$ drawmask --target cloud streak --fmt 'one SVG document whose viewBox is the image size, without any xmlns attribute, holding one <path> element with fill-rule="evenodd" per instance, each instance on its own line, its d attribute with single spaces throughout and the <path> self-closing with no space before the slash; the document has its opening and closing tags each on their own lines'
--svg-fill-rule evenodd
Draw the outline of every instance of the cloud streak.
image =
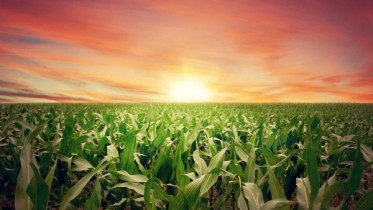
<svg viewBox="0 0 373 210">
<path fill-rule="evenodd" d="M 25 93 L 19 92 L 1 91 L 0 89 L 0 94 L 1 96 L 14 97 L 28 98 L 37 99 L 45 99 L 49 101 L 56 102 L 96 102 L 91 100 L 83 98 L 79 98 L 71 97 L 63 95 L 50 95 L 34 93 Z"/>
<path fill-rule="evenodd" d="M 104 10 L 84 4 L 72 2 L 49 2 L 37 0 L 33 2 L 15 1 L 2 1 L 0 11 L 6 20 L 2 26 L 20 28 L 38 34 L 42 36 L 83 46 L 92 49 L 104 52 L 117 52 L 125 50 L 129 44 L 126 40 L 125 32 L 115 25 L 119 24 L 110 12 L 110 9 Z"/>
</svg>

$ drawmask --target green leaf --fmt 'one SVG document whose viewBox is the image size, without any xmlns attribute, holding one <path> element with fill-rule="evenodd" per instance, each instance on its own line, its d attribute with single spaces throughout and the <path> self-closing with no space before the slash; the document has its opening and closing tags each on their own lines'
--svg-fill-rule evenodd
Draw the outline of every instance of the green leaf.
<svg viewBox="0 0 373 210">
<path fill-rule="evenodd" d="M 256 136 L 257 136 L 257 145 L 255 145 L 259 148 L 262 147 L 263 143 L 263 139 L 264 127 L 263 122 L 261 122 L 257 129 L 258 129 L 258 132 Z"/>
<path fill-rule="evenodd" d="M 132 175 L 125 171 L 121 170 L 119 171 L 110 171 L 110 173 L 111 173 L 120 179 L 129 182 L 136 182 L 143 183 L 148 181 L 150 179 L 144 175 L 138 174 Z"/>
<path fill-rule="evenodd" d="M 201 185 L 200 194 L 199 192 L 200 197 L 206 193 L 216 182 L 219 176 L 220 170 L 213 170 L 208 174 L 206 174 L 201 184 Z"/>
<path fill-rule="evenodd" d="M 33 162 L 30 162 L 30 165 L 33 171 L 34 175 L 31 180 L 29 185 L 28 186 L 26 191 L 29 197 L 30 197 L 33 204 L 33 210 L 40 210 L 47 209 L 47 207 L 49 196 L 49 189 L 47 184 L 42 178 L 40 174 L 38 169 L 36 167 Z"/>
<path fill-rule="evenodd" d="M 274 199 L 269 201 L 268 201 L 259 209 L 262 210 L 269 210 L 284 209 L 289 209 L 289 206 L 293 204 L 294 203 L 285 199 Z"/>
<path fill-rule="evenodd" d="M 274 154 L 273 154 L 271 150 L 270 150 L 266 148 L 262 147 L 258 149 L 263 153 L 263 154 L 265 158 L 269 163 L 271 165 L 275 165 L 276 163 L 276 158 Z"/>
<path fill-rule="evenodd" d="M 26 139 L 26 141 L 29 141 L 30 143 L 35 140 L 40 133 L 41 133 L 45 126 L 45 124 L 43 123 L 39 125 L 38 125 L 36 129 L 29 134 Z"/>
<path fill-rule="evenodd" d="M 30 199 L 26 192 L 27 187 L 29 184 L 33 175 L 33 172 L 31 166 L 30 168 L 31 156 L 31 146 L 28 140 L 27 142 L 26 140 L 20 154 L 21 169 L 18 175 L 16 190 L 15 197 L 15 205 L 16 209 L 21 210 L 31 210 L 32 206 L 32 204 Z"/>
<path fill-rule="evenodd" d="M 273 168 L 281 167 L 286 163 L 287 163 L 290 158 L 298 154 L 299 152 L 300 151 L 302 150 L 298 149 L 294 149 L 296 150 L 292 150 L 289 155 L 285 156 L 285 158 L 284 158 L 280 161 L 274 165 L 270 166 Z"/>
<path fill-rule="evenodd" d="M 267 171 L 269 180 L 268 180 L 271 193 L 272 197 L 272 199 L 281 198 L 285 198 L 284 192 L 283 191 L 273 171 L 268 163 L 267 164 Z"/>
<path fill-rule="evenodd" d="M 371 148 L 364 144 L 359 145 L 361 146 L 361 152 L 366 162 L 373 162 L 373 150 Z"/>
<path fill-rule="evenodd" d="M 101 204 L 102 197 L 101 196 L 101 185 L 99 181 L 100 180 L 96 180 L 95 182 L 93 191 L 89 199 L 85 202 L 84 209 L 99 209 L 99 208 Z"/>
<path fill-rule="evenodd" d="M 226 150 L 226 148 L 224 148 L 211 159 L 209 165 L 204 172 L 204 174 L 185 186 L 185 188 L 179 191 L 176 196 L 172 201 L 170 205 L 173 209 L 180 209 L 186 206 L 190 207 L 190 208 L 194 206 L 200 197 L 208 191 L 213 185 L 217 181 L 219 170 L 222 167 Z"/>
<path fill-rule="evenodd" d="M 125 146 L 124 150 L 121 153 L 120 165 L 120 169 L 123 170 L 127 171 L 132 174 L 133 173 L 137 173 L 137 168 L 134 161 L 134 155 L 136 148 L 136 132 L 131 132 L 125 139 Z"/>
<path fill-rule="evenodd" d="M 243 170 L 241 165 L 236 162 L 236 163 L 232 161 L 229 161 L 228 168 L 228 170 L 230 173 L 238 175 L 239 177 L 243 177 Z"/>
<path fill-rule="evenodd" d="M 310 196 L 310 183 L 308 178 L 296 178 L 296 198 L 298 203 L 299 209 L 307 210 L 310 209 L 311 205 Z"/>
<path fill-rule="evenodd" d="M 202 175 L 202 176 L 194 180 L 190 183 L 186 185 L 184 189 L 180 189 L 177 194 L 175 198 L 171 200 L 170 205 L 170 210 L 190 209 L 195 203 L 198 199 L 200 190 L 201 184 L 205 176 L 206 175 Z"/>
<path fill-rule="evenodd" d="M 244 183 L 244 185 L 242 188 L 243 192 L 245 196 L 248 201 L 249 207 L 250 210 L 259 210 L 262 206 L 264 203 L 263 196 L 261 191 L 257 185 L 253 183 Z"/>
<path fill-rule="evenodd" d="M 266 147 L 268 148 L 272 148 L 273 145 L 276 140 L 276 131 L 272 131 L 274 132 L 269 136 L 267 141 L 266 142 Z M 275 149 L 272 151 L 276 151 Z"/>
<path fill-rule="evenodd" d="M 127 188 L 133 190 L 137 193 L 141 195 L 144 195 L 145 185 L 143 184 L 130 182 L 126 182 L 124 183 L 120 183 L 113 186 L 112 188 Z"/>
<path fill-rule="evenodd" d="M 153 185 L 153 178 L 151 178 L 146 184 L 144 190 L 144 200 L 146 209 L 152 210 L 156 210 L 156 202 L 154 194 L 151 189 Z"/>
<path fill-rule="evenodd" d="M 163 182 L 168 182 L 173 173 L 174 169 L 176 169 L 172 166 L 173 156 L 173 152 L 171 152 L 171 146 L 168 146 L 159 152 L 157 156 L 155 162 L 151 168 L 151 173 L 153 177 L 157 177 L 161 179 L 162 179 Z"/>
<path fill-rule="evenodd" d="M 110 161 L 99 166 L 90 172 L 82 178 L 72 187 L 67 191 L 62 200 L 59 208 L 60 210 L 64 210 L 69 206 L 70 202 L 71 201 L 78 196 L 85 186 L 91 179 L 93 176 L 100 172 L 112 162 Z"/>
<path fill-rule="evenodd" d="M 255 176 L 255 160 L 256 162 L 255 150 L 254 146 L 252 146 L 248 155 L 248 158 L 246 167 L 244 173 L 243 181 L 248 182 L 254 182 Z"/>
<path fill-rule="evenodd" d="M 244 197 L 244 193 L 241 191 L 239 196 L 238 198 L 237 205 L 240 210 L 247 210 L 248 208 L 246 201 Z"/>
<path fill-rule="evenodd" d="M 180 187 L 183 187 L 190 182 L 188 180 L 184 175 L 185 173 L 185 169 L 183 160 L 182 156 L 184 152 L 185 139 L 184 134 L 181 133 L 180 135 L 180 139 L 178 143 L 175 156 L 176 156 L 176 178 L 177 182 Z"/>
<path fill-rule="evenodd" d="M 108 209 L 112 209 L 112 208 L 116 209 L 122 205 L 124 203 L 130 200 L 130 198 L 122 198 L 120 201 L 111 205 L 110 205 Z"/>
<path fill-rule="evenodd" d="M 234 148 L 235 148 L 235 151 L 237 155 L 242 161 L 247 162 L 248 160 L 248 155 L 246 151 L 242 148 L 242 146 L 237 144 Z"/>
<path fill-rule="evenodd" d="M 176 175 L 178 185 L 182 187 L 189 183 L 187 178 L 184 176 L 185 174 L 184 162 L 183 161 L 181 155 L 176 157 Z"/>
<path fill-rule="evenodd" d="M 153 143 L 155 147 L 159 147 L 164 144 L 165 141 L 167 136 L 166 135 L 166 129 L 163 122 L 162 124 L 161 122 L 161 124 L 157 130 L 156 136 L 153 142 Z"/>
<path fill-rule="evenodd" d="M 288 135 L 286 131 L 287 130 L 282 130 L 279 137 L 278 136 L 278 140 L 277 142 L 281 145 L 287 144 L 286 143 Z"/>
<path fill-rule="evenodd" d="M 238 135 L 237 129 L 235 125 L 234 126 L 233 124 L 232 129 L 234 136 L 234 141 L 238 143 L 240 143 L 241 140 L 240 139 Z"/>
<path fill-rule="evenodd" d="M 183 152 L 187 150 L 187 148 L 189 148 L 191 144 L 195 141 L 201 129 L 201 126 L 199 122 L 198 124 L 194 125 L 194 126 L 190 131 L 185 137 L 185 141 L 184 148 Z"/>
<path fill-rule="evenodd" d="M 203 175 L 187 185 L 185 187 L 181 192 L 182 196 L 183 194 L 185 198 L 189 207 L 193 207 L 194 205 L 198 200 L 200 193 L 202 184 L 206 175 Z"/>
<path fill-rule="evenodd" d="M 225 153 L 227 149 L 228 148 L 225 148 L 220 151 L 210 160 L 209 164 L 204 173 L 205 174 L 209 173 L 212 170 L 216 168 L 220 168 L 221 167 L 224 160 Z"/>
<path fill-rule="evenodd" d="M 157 178 L 152 177 L 154 178 L 149 179 L 145 186 L 144 193 L 144 200 L 146 209 L 150 209 L 155 210 L 159 199 L 164 200 L 169 200 L 169 198 L 163 191 L 161 186 L 159 185 L 162 185 L 162 182 Z"/>
<path fill-rule="evenodd" d="M 55 171 L 57 164 L 58 157 L 55 162 L 51 168 L 45 179 L 45 181 L 47 184 L 49 189 L 51 189 L 52 184 L 54 176 Z"/>
<path fill-rule="evenodd" d="M 109 145 L 107 147 L 107 155 L 112 158 L 118 158 L 119 156 L 118 150 L 117 149 L 115 145 L 113 144 Z"/>
<path fill-rule="evenodd" d="M 71 140 L 74 129 L 74 124 L 75 126 L 74 120 L 70 117 L 68 117 L 65 122 L 65 128 L 63 132 L 60 149 L 60 153 L 65 156 L 68 157 L 70 157 L 71 153 Z M 70 122 L 72 123 L 69 123 Z"/>
<path fill-rule="evenodd" d="M 344 191 L 344 186 L 345 182 L 343 181 L 337 181 L 326 188 L 324 193 L 323 193 L 321 205 L 322 208 L 326 208 L 329 207 L 328 204 L 331 200 L 332 201 L 333 196 Z"/>
<path fill-rule="evenodd" d="M 21 168 L 19 172 L 17 182 L 15 196 L 15 208 L 19 210 L 31 210 L 32 206 L 32 203 L 29 196 L 27 195 L 26 190 L 34 174 L 29 162 L 33 162 L 34 165 L 37 165 L 36 160 L 32 152 L 31 146 L 31 142 L 35 139 L 44 128 L 44 124 L 37 127 L 34 131 L 30 133 L 24 141 L 24 144 L 19 156 L 20 158 Z"/>
<path fill-rule="evenodd" d="M 320 122 L 320 118 L 316 116 L 314 116 L 310 125 L 310 127 L 311 131 L 315 131 Z"/>
<path fill-rule="evenodd" d="M 74 157 L 72 161 L 75 165 L 72 170 L 77 171 L 85 171 L 94 167 L 84 158 L 80 156 L 76 157 Z"/>
<path fill-rule="evenodd" d="M 356 205 L 356 210 L 362 210 L 373 209 L 373 190 L 372 190 L 368 192 L 361 197 L 358 201 Z"/>
<path fill-rule="evenodd" d="M 324 183 L 320 189 L 319 190 L 318 194 L 316 198 L 313 202 L 313 208 L 320 209 L 322 205 L 324 199 L 325 200 L 329 200 L 329 202 L 332 198 L 333 197 L 327 198 L 326 195 L 327 197 L 326 193 L 330 193 L 327 191 L 337 182 L 336 177 L 336 173 L 335 173 L 326 181 Z M 332 196 L 335 194 L 331 195 Z"/>
<path fill-rule="evenodd" d="M 310 182 L 311 192 L 310 196 L 311 202 L 312 203 L 316 197 L 318 193 L 320 186 L 320 175 L 318 170 L 317 163 L 316 154 L 313 148 L 311 141 L 311 137 L 309 135 L 307 145 L 306 143 L 305 153 L 307 172 L 308 177 Z"/>
<path fill-rule="evenodd" d="M 106 145 L 109 143 L 108 139 L 105 135 L 104 137 L 101 137 L 98 143 L 98 147 L 100 151 L 105 152 L 105 150 L 104 150 Z"/>
<path fill-rule="evenodd" d="M 199 151 L 198 147 L 193 153 L 194 164 L 194 168 L 197 173 L 199 176 L 203 174 L 203 173 L 207 168 L 207 166 L 204 160 L 200 157 Z"/>
<path fill-rule="evenodd" d="M 355 157 L 353 166 L 352 171 L 347 181 L 345 186 L 346 192 L 346 197 L 349 197 L 359 188 L 360 184 L 362 171 L 361 162 L 362 157 L 361 156 L 360 140 L 358 139 L 356 152 L 355 153 Z"/>
<path fill-rule="evenodd" d="M 126 126 L 124 122 L 123 122 L 119 124 L 119 131 L 120 133 L 125 135 L 126 133 L 127 135 L 127 131 Z"/>
</svg>

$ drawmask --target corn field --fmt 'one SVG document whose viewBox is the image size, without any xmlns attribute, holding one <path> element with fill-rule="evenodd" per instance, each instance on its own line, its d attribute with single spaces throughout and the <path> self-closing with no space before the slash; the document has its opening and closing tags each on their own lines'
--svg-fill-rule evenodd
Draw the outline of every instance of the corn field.
<svg viewBox="0 0 373 210">
<path fill-rule="evenodd" d="M 369 104 L 19 104 L 15 105 L 0 105 L 0 209 L 63 209 L 214 209 L 260 210 L 275 209 L 373 209 L 373 105 Z"/>
</svg>

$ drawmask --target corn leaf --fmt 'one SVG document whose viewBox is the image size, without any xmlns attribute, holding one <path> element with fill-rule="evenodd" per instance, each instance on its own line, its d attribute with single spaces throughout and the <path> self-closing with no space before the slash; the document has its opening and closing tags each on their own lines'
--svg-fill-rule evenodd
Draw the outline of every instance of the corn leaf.
<svg viewBox="0 0 373 210">
<path fill-rule="evenodd" d="M 136 174 L 132 175 L 125 171 L 121 170 L 119 171 L 110 171 L 110 173 L 111 173 L 120 179 L 128 182 L 143 183 L 147 182 L 149 180 L 147 176 L 140 174 Z"/>
<path fill-rule="evenodd" d="M 267 161 L 267 166 L 268 180 L 271 193 L 272 197 L 272 199 L 281 198 L 285 198 L 285 196 L 284 192 L 281 187 L 273 171 Z"/>
<path fill-rule="evenodd" d="M 75 164 L 75 167 L 72 168 L 73 171 L 85 171 L 90 169 L 94 167 L 84 158 L 80 156 L 76 157 L 75 157 L 72 159 L 72 163 Z"/>
<path fill-rule="evenodd" d="M 127 171 L 132 174 L 133 173 L 137 173 L 137 168 L 134 161 L 134 155 L 136 148 L 136 143 L 137 145 L 136 138 L 136 132 L 131 132 L 125 139 L 125 147 L 120 156 L 120 169 L 123 170 Z"/>
<path fill-rule="evenodd" d="M 360 141 L 358 138 L 357 148 L 355 153 L 355 157 L 352 170 L 348 179 L 345 186 L 346 192 L 345 190 L 346 197 L 349 197 L 359 188 L 361 179 L 362 172 L 361 161 L 362 158 L 361 155 Z"/>
<path fill-rule="evenodd" d="M 193 153 L 194 164 L 194 168 L 198 175 L 202 175 L 203 173 L 207 168 L 207 166 L 204 160 L 200 157 L 199 150 L 200 149 L 196 149 Z"/>
<path fill-rule="evenodd" d="M 72 187 L 67 191 L 62 200 L 59 209 L 61 210 L 65 210 L 69 205 L 72 200 L 77 197 L 86 185 L 91 179 L 93 176 L 100 172 L 110 164 L 111 164 L 111 161 L 109 161 L 99 166 L 90 172 L 82 178 Z"/>
<path fill-rule="evenodd" d="M 144 195 L 145 185 L 140 183 L 126 182 L 125 183 L 121 183 L 117 184 L 112 187 L 113 189 L 116 188 L 127 188 L 133 190 L 137 193 L 141 195 Z"/>
<path fill-rule="evenodd" d="M 32 203 L 29 196 L 27 194 L 26 190 L 34 174 L 30 164 L 31 162 L 35 165 L 37 165 L 36 160 L 33 154 L 31 146 L 31 142 L 37 137 L 44 127 L 44 124 L 38 126 L 35 130 L 30 133 L 24 141 L 23 147 L 20 153 L 20 158 L 21 168 L 18 176 L 15 195 L 15 208 L 19 210 L 32 210 Z"/>
<path fill-rule="evenodd" d="M 33 204 L 33 210 L 40 210 L 47 209 L 47 207 L 49 196 L 49 189 L 47 184 L 42 178 L 40 174 L 38 169 L 36 167 L 33 162 L 29 162 L 34 174 L 26 191 L 29 197 L 30 197 Z"/>
<path fill-rule="evenodd" d="M 318 171 L 316 155 L 311 142 L 311 138 L 309 135 L 308 139 L 308 143 L 306 144 L 305 155 L 306 161 L 307 173 L 309 180 L 311 189 L 310 194 L 311 203 L 313 202 L 317 195 L 320 187 L 320 175 Z M 317 126 L 318 122 L 317 118 L 316 117 L 313 124 L 313 126 Z"/>
<path fill-rule="evenodd" d="M 48 188 L 49 189 L 51 189 L 52 184 L 54 176 L 55 171 L 57 164 L 57 158 L 55 162 L 48 173 L 46 178 L 45 179 L 46 184 L 47 182 Z"/>
<path fill-rule="evenodd" d="M 293 204 L 294 203 L 285 199 L 274 199 L 269 201 L 268 201 L 259 209 L 262 210 L 268 210 L 285 209 L 289 209 L 289 206 Z"/>
<path fill-rule="evenodd" d="M 242 189 L 245 196 L 248 201 L 249 207 L 250 210 L 259 210 L 264 204 L 263 196 L 261 191 L 257 185 L 253 183 L 245 183 Z"/>
<path fill-rule="evenodd" d="M 240 191 L 240 194 L 237 201 L 237 205 L 240 210 L 247 210 L 248 208 L 247 201 L 246 203 L 245 197 L 243 191 Z"/>
<path fill-rule="evenodd" d="M 99 181 L 100 180 L 96 180 L 95 182 L 93 191 L 89 199 L 85 202 L 84 209 L 99 209 L 99 208 L 101 204 L 101 185 Z"/>
<path fill-rule="evenodd" d="M 310 194 L 310 183 L 308 178 L 297 178 L 296 181 L 296 198 L 298 203 L 299 209 L 303 210 L 307 210 L 310 209 L 311 205 Z"/>
</svg>

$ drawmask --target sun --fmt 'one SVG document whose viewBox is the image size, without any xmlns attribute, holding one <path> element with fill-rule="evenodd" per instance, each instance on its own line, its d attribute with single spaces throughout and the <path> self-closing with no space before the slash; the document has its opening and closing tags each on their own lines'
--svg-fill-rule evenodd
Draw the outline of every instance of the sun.
<svg viewBox="0 0 373 210">
<path fill-rule="evenodd" d="M 169 93 L 169 99 L 174 102 L 205 102 L 209 101 L 211 97 L 211 93 L 205 85 L 204 85 L 200 82 L 196 80 L 189 79 L 187 80 L 183 80 L 172 84 Z"/>
</svg>

